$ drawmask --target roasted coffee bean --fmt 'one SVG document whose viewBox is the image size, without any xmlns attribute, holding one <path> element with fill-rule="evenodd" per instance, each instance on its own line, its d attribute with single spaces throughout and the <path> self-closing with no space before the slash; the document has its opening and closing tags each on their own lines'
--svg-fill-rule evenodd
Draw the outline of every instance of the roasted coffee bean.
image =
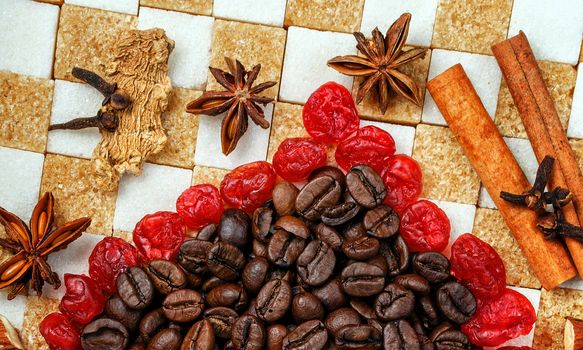
<svg viewBox="0 0 583 350">
<path fill-rule="evenodd" d="M 259 207 L 254 211 L 252 219 L 252 233 L 254 238 L 259 241 L 265 243 L 267 242 L 270 235 L 270 231 L 274 215 L 273 210 L 267 207 Z"/>
<path fill-rule="evenodd" d="M 273 235 L 270 240 L 267 247 L 267 258 L 275 265 L 281 267 L 286 268 L 295 263 L 297 259 L 304 249 L 305 245 L 305 240 L 283 230 L 277 230 Z"/>
<path fill-rule="evenodd" d="M 183 270 L 183 272 L 185 275 L 187 282 L 187 287 L 191 289 L 199 289 L 203 286 L 204 279 L 203 275 L 199 274 L 194 274 L 187 271 Z"/>
<path fill-rule="evenodd" d="M 366 324 L 361 324 L 359 325 L 350 325 L 340 328 L 336 333 L 334 339 L 335 345 L 340 349 L 350 349 L 373 350 L 381 348 L 383 341 L 383 336 L 381 331 L 370 325 Z"/>
<path fill-rule="evenodd" d="M 374 305 L 375 311 L 378 317 L 385 321 L 392 321 L 409 316 L 413 311 L 415 304 L 415 297 L 412 292 L 394 283 L 391 283 L 384 288 L 383 292 L 378 295 Z"/>
<path fill-rule="evenodd" d="M 324 322 L 326 328 L 330 334 L 335 335 L 338 330 L 343 327 L 349 325 L 356 325 L 361 324 L 361 320 L 358 313 L 352 308 L 348 307 L 344 307 L 333 311 L 334 312 L 329 313 Z"/>
<path fill-rule="evenodd" d="M 146 344 L 145 344 L 139 340 L 129 346 L 128 350 L 146 350 Z"/>
<path fill-rule="evenodd" d="M 324 306 L 327 310 L 332 311 L 345 304 L 346 302 L 346 296 L 343 291 L 341 279 L 337 277 L 332 279 L 325 284 L 323 286 L 313 290 L 313 294 L 319 298 Z"/>
<path fill-rule="evenodd" d="M 215 334 L 213 326 L 209 320 L 200 320 L 193 325 L 189 330 L 184 339 L 180 348 L 180 350 L 214 350 L 215 346 Z"/>
<path fill-rule="evenodd" d="M 324 308 L 322 303 L 314 294 L 307 292 L 300 292 L 294 296 L 292 302 L 291 307 L 292 315 L 297 323 L 301 323 L 310 320 L 317 319 L 321 320 L 324 316 Z"/>
<path fill-rule="evenodd" d="M 368 236 L 361 236 L 359 237 L 351 238 L 345 240 L 342 246 L 342 251 L 348 258 L 361 261 L 365 261 L 370 259 L 374 257 L 378 254 L 380 247 L 380 242 L 376 238 Z"/>
<path fill-rule="evenodd" d="M 367 324 L 373 327 L 378 330 L 378 331 L 382 333 L 383 331 L 383 323 L 377 319 L 368 319 L 367 322 Z"/>
<path fill-rule="evenodd" d="M 310 232 L 305 222 L 300 219 L 293 216 L 281 216 L 274 224 L 274 230 L 283 230 L 301 238 L 306 239 L 310 236 Z"/>
<path fill-rule="evenodd" d="M 162 309 L 156 309 L 146 314 L 141 320 L 139 324 L 139 330 L 140 336 L 144 341 L 148 341 L 160 330 L 166 327 L 169 321 L 164 315 Z"/>
<path fill-rule="evenodd" d="M 370 264 L 377 266 L 382 269 L 385 274 L 388 272 L 388 265 L 386 260 L 383 256 L 379 255 L 378 255 L 373 258 L 367 261 Z"/>
<path fill-rule="evenodd" d="M 206 240 L 192 239 L 188 239 L 183 242 L 179 250 L 179 253 L 177 259 L 178 263 L 188 272 L 196 274 L 201 274 L 207 272 L 207 256 L 210 249 L 214 244 Z"/>
<path fill-rule="evenodd" d="M 129 340 L 129 333 L 126 327 L 118 321 L 107 318 L 101 318 L 96 320 L 95 320 L 85 326 L 81 334 L 81 344 L 84 350 L 98 350 L 102 349 L 123 350 L 128 346 Z"/>
<path fill-rule="evenodd" d="M 320 223 L 315 227 L 314 232 L 316 236 L 319 240 L 324 242 L 336 252 L 340 252 L 342 247 L 343 239 L 341 235 L 334 228 L 323 223 Z"/>
<path fill-rule="evenodd" d="M 404 275 L 400 275 L 394 278 L 393 282 L 415 293 L 420 294 L 428 294 L 430 291 L 430 285 L 428 281 L 423 277 L 419 275 L 413 274 L 406 274 Z"/>
<path fill-rule="evenodd" d="M 167 328 L 157 333 L 150 341 L 147 346 L 147 350 L 176 350 L 180 349 L 182 342 L 182 337 L 180 331 L 176 329 L 171 328 Z"/>
<path fill-rule="evenodd" d="M 424 252 L 416 255 L 413 259 L 413 268 L 416 273 L 422 276 L 432 283 L 441 283 L 450 277 L 450 264 L 448 259 L 443 254 L 436 252 Z"/>
<path fill-rule="evenodd" d="M 231 326 L 238 316 L 237 312 L 231 308 L 223 307 L 214 307 L 204 311 L 203 318 L 207 320 L 212 324 L 214 331 L 215 335 L 220 338 L 226 339 L 230 338 Z"/>
<path fill-rule="evenodd" d="M 263 243 L 258 240 L 254 239 L 252 243 L 252 252 L 254 257 L 260 257 L 267 258 L 267 244 Z"/>
<path fill-rule="evenodd" d="M 232 283 L 226 283 L 228 284 L 223 284 L 212 289 L 206 296 L 206 301 L 210 307 L 216 307 L 221 306 L 231 308 L 237 310 L 237 311 L 242 310 L 246 307 L 248 301 L 246 292 L 240 285 Z"/>
<path fill-rule="evenodd" d="M 167 295 L 162 304 L 162 310 L 166 318 L 172 321 L 179 322 L 189 322 L 198 318 L 204 309 L 204 302 L 201 296 L 197 291 L 185 289 L 183 289 L 171 293 Z"/>
<path fill-rule="evenodd" d="M 206 279 L 202 285 L 202 289 L 200 290 L 204 293 L 208 293 L 209 292 L 216 287 L 223 284 L 228 283 L 228 282 L 221 279 L 215 276 L 210 276 L 210 277 Z"/>
<path fill-rule="evenodd" d="M 283 345 L 283 340 L 288 333 L 288 329 L 284 325 L 280 324 L 273 324 L 275 325 L 270 325 L 267 329 L 266 350 L 278 350 L 282 349 Z"/>
<path fill-rule="evenodd" d="M 358 215 L 361 207 L 354 201 L 347 201 L 347 202 L 335 205 L 331 207 L 324 209 L 322 213 L 321 219 L 323 223 L 328 225 L 335 226 L 341 225 L 349 221 Z"/>
<path fill-rule="evenodd" d="M 432 298 L 428 296 L 423 296 L 418 299 L 418 314 L 422 323 L 425 328 L 435 327 L 439 324 L 440 318 L 437 308 Z"/>
<path fill-rule="evenodd" d="M 361 165 L 353 167 L 347 174 L 346 179 L 347 188 L 354 200 L 363 207 L 371 209 L 381 204 L 386 196 L 386 188 L 382 179 L 377 173 L 368 166 Z"/>
<path fill-rule="evenodd" d="M 305 185 L 299 193 L 296 199 L 296 209 L 300 215 L 309 220 L 318 220 L 320 217 L 323 210 L 336 204 L 339 200 L 342 194 L 342 189 L 339 183 L 334 178 L 327 176 L 322 176 L 316 178 Z"/>
<path fill-rule="evenodd" d="M 400 225 L 400 220 L 398 214 L 391 208 L 385 205 L 381 205 L 367 212 L 364 217 L 363 222 L 368 234 L 381 239 L 385 239 L 393 236 L 398 232 Z"/>
<path fill-rule="evenodd" d="M 427 336 L 420 334 L 418 334 L 418 337 L 420 346 L 420 350 L 435 350 L 435 348 L 434 344 Z M 441 350 L 449 350 L 447 347 L 443 349 Z"/>
<path fill-rule="evenodd" d="M 196 239 L 206 241 L 215 241 L 213 240 L 217 237 L 218 231 L 218 224 L 209 224 L 205 226 L 197 233 L 196 238 Z"/>
<path fill-rule="evenodd" d="M 461 324 L 467 322 L 475 312 L 477 307 L 476 300 L 470 291 L 463 285 L 457 282 L 449 282 L 441 286 L 437 291 L 437 304 L 439 308 L 448 319 L 458 324 Z"/>
<path fill-rule="evenodd" d="M 145 271 L 139 267 L 130 267 L 124 272 L 119 274 L 116 281 L 117 290 L 120 297 L 127 306 L 133 309 L 141 310 L 147 307 L 152 303 L 154 296 L 154 287 Z"/>
<path fill-rule="evenodd" d="M 247 213 L 239 209 L 229 208 L 224 211 L 221 217 L 218 232 L 219 237 L 221 241 L 234 245 L 240 249 L 244 249 L 250 241 L 248 233 L 251 226 L 251 220 Z"/>
<path fill-rule="evenodd" d="M 410 253 L 405 241 L 398 235 L 393 241 L 382 241 L 381 246 L 379 251 L 380 255 L 384 256 L 386 260 L 388 268 L 387 276 L 394 277 L 403 273 L 409 267 L 410 261 Z"/>
<path fill-rule="evenodd" d="M 378 317 L 377 316 L 373 307 L 371 307 L 368 303 L 361 299 L 356 298 L 352 298 L 351 300 L 350 298 L 349 304 L 362 318 L 367 319 L 375 319 Z"/>
<path fill-rule="evenodd" d="M 261 288 L 267 280 L 268 275 L 269 271 L 269 263 L 266 258 L 260 257 L 255 257 L 247 262 L 243 270 L 242 275 L 242 283 L 244 288 L 249 292 L 253 294 L 258 293 Z"/>
<path fill-rule="evenodd" d="M 326 176 L 331 177 L 337 181 L 342 188 L 344 188 L 346 184 L 346 179 L 344 173 L 339 168 L 331 166 L 323 166 L 312 171 L 308 178 L 308 182 L 309 182 L 319 177 Z"/>
<path fill-rule="evenodd" d="M 324 348 L 328 340 L 328 335 L 324 324 L 318 320 L 310 320 L 312 321 L 307 321 L 301 324 L 287 335 L 283 340 L 283 350 L 319 350 Z"/>
<path fill-rule="evenodd" d="M 352 222 L 347 225 L 342 232 L 344 239 L 349 239 L 364 236 L 366 235 L 366 229 L 361 221 L 355 221 L 357 222 Z"/>
<path fill-rule="evenodd" d="M 273 322 L 282 318 L 290 307 L 292 296 L 291 288 L 288 281 L 276 279 L 277 280 L 272 280 L 263 286 L 257 297 L 257 304 L 256 308 L 257 316 L 263 320 L 269 322 Z"/>
<path fill-rule="evenodd" d="M 241 270 L 242 270 L 245 264 L 245 258 L 241 250 L 235 246 L 224 242 L 218 242 L 213 244 L 213 245 L 208 252 L 207 257 L 207 264 L 211 273 L 223 280 L 227 281 L 231 281 L 239 278 Z"/>
<path fill-rule="evenodd" d="M 384 271 L 378 266 L 363 262 L 356 262 L 347 266 L 342 270 L 341 279 L 342 289 L 349 295 L 359 297 L 368 297 L 379 293 L 384 288 L 385 276 Z"/>
<path fill-rule="evenodd" d="M 332 275 L 336 262 L 336 258 L 334 252 L 326 243 L 316 240 L 312 240 L 306 247 L 297 260 L 297 272 L 299 277 L 307 284 L 311 286 L 319 286 L 325 283 Z"/>
<path fill-rule="evenodd" d="M 286 281 L 291 284 L 295 284 L 296 280 L 296 275 L 294 271 L 290 269 L 285 269 L 276 268 L 272 269 L 269 277 L 268 280 L 277 279 L 285 280 Z"/>
<path fill-rule="evenodd" d="M 295 203 L 299 192 L 298 188 L 294 185 L 288 182 L 281 182 L 276 185 L 273 190 L 272 194 L 273 202 L 276 212 L 280 216 L 292 215 L 295 211 Z"/>
<path fill-rule="evenodd" d="M 234 349 L 245 350 L 259 350 L 263 348 L 266 340 L 266 331 L 263 325 L 259 319 L 251 315 L 244 315 L 240 317 L 233 323 L 231 333 L 231 339 Z"/>
<path fill-rule="evenodd" d="M 176 290 L 185 288 L 187 281 L 186 275 L 178 265 L 168 260 L 153 260 L 147 265 L 146 271 L 154 287 L 162 294 L 168 294 Z"/>
<path fill-rule="evenodd" d="M 387 323 L 383 330 L 384 344 L 383 342 L 384 349 L 401 349 L 420 350 L 420 342 L 417 334 L 409 322 L 405 320 L 398 320 L 396 321 Z"/>
<path fill-rule="evenodd" d="M 131 333 L 137 330 L 141 317 L 141 311 L 129 308 L 122 300 L 117 294 L 110 297 L 106 302 L 104 310 L 107 317 L 118 321 L 124 325 Z"/>
<path fill-rule="evenodd" d="M 448 330 L 438 334 L 438 335 L 434 337 L 433 342 L 436 350 L 463 350 L 470 349 L 471 344 L 469 340 L 465 334 L 458 330 Z"/>
</svg>

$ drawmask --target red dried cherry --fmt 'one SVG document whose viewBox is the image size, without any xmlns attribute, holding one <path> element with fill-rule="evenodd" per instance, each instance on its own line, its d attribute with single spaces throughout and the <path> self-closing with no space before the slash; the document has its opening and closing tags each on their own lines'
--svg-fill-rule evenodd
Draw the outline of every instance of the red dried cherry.
<svg viewBox="0 0 583 350">
<path fill-rule="evenodd" d="M 82 325 L 87 324 L 100 314 L 103 310 L 106 299 L 97 283 L 89 277 L 84 275 L 65 274 L 64 278 L 66 289 L 65 294 L 61 300 L 59 308 L 62 313 L 68 315 L 72 321 Z"/>
<path fill-rule="evenodd" d="M 456 277 L 471 291 L 476 298 L 479 304 L 484 303 L 497 297 L 506 289 L 506 274 L 504 265 L 502 260 L 493 248 L 488 244 L 482 241 L 472 234 L 464 234 L 457 239 L 453 244 L 451 250 L 451 272 Z"/>
<path fill-rule="evenodd" d="M 76 350 L 81 349 L 80 332 L 71 321 L 69 317 L 59 312 L 55 312 L 47 315 L 41 322 L 39 326 L 40 333 L 48 344 L 51 350 Z"/>
<path fill-rule="evenodd" d="M 123 272 L 126 268 L 138 265 L 138 252 L 135 247 L 122 239 L 113 237 L 106 237 L 95 246 L 89 258 L 89 276 L 109 295 L 116 293 L 115 281 L 119 273 Z"/>
<path fill-rule="evenodd" d="M 170 260 L 174 260 L 183 241 L 185 236 L 185 227 L 183 222 L 179 215 L 172 212 L 161 211 L 153 214 L 146 215 L 137 223 L 133 232 L 133 240 L 138 251 L 145 262 L 149 262 L 157 259 Z"/>
<path fill-rule="evenodd" d="M 450 222 L 445 212 L 433 203 L 427 200 L 421 200 L 410 205 L 405 209 L 401 218 L 400 234 L 407 244 L 410 250 L 415 252 L 442 251 L 446 248 L 450 237 Z"/>
<path fill-rule="evenodd" d="M 190 229 L 197 230 L 211 223 L 218 223 L 223 212 L 224 208 L 219 190 L 215 186 L 208 184 L 202 184 L 190 187 L 181 194 L 177 200 L 176 205 L 177 212 L 184 222 Z"/>
<path fill-rule="evenodd" d="M 239 166 L 226 175 L 222 181 L 220 187 L 220 191 L 224 201 L 231 206 L 245 211 L 250 213 L 263 204 L 270 198 L 275 185 L 276 175 L 272 166 L 263 160 Z"/>
<path fill-rule="evenodd" d="M 366 126 L 358 130 L 356 135 L 341 142 L 336 149 L 335 157 L 336 161 L 340 167 L 347 171 L 357 165 L 368 165 L 378 173 L 382 172 L 382 167 L 386 158 L 394 155 L 395 151 L 395 142 L 391 135 L 387 132 L 377 127 L 372 126 Z"/>
<path fill-rule="evenodd" d="M 477 311 L 471 319 L 466 324 L 462 325 L 461 329 L 468 337 L 473 344 L 480 346 L 497 346 L 507 341 L 529 333 L 531 330 L 536 319 L 535 310 L 527 298 L 521 294 L 507 287 L 498 298 L 494 299 L 479 307 Z"/>
<path fill-rule="evenodd" d="M 309 175 L 313 170 L 325 165 L 327 158 L 326 147 L 321 143 L 310 138 L 288 138 L 279 145 L 278 149 L 273 158 L 273 166 L 277 174 L 287 181 L 294 182 L 302 181 L 307 179 Z"/>
<path fill-rule="evenodd" d="M 335 143 L 345 139 L 359 128 L 360 120 L 356 106 L 349 90 L 344 86 L 334 82 L 329 82 L 322 85 L 310 95 L 303 109 L 302 113 L 304 126 L 308 133 L 316 140 L 328 144 Z"/>
<path fill-rule="evenodd" d="M 412 158 L 403 154 L 399 154 L 391 157 L 386 161 L 382 168 L 381 175 L 387 189 L 387 194 L 384 203 L 391 207 L 399 213 L 400 213 L 410 204 L 416 201 L 422 193 L 422 174 L 421 169 L 417 162 Z"/>
</svg>

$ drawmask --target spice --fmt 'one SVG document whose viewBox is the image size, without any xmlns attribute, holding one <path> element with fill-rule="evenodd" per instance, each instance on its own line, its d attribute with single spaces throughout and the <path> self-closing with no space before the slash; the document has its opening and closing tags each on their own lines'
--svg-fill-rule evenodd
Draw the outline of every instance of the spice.
<svg viewBox="0 0 583 350">
<path fill-rule="evenodd" d="M 27 282 L 31 281 L 31 287 L 38 295 L 42 295 L 42 288 L 45 282 L 57 289 L 61 283 L 57 274 L 53 272 L 47 261 L 49 253 L 66 248 L 68 244 L 79 238 L 91 223 L 91 218 L 81 218 L 67 223 L 61 227 L 53 229 L 54 210 L 54 196 L 48 191 L 42 197 L 34 208 L 31 218 L 29 227 L 17 216 L 0 207 L 0 222 L 5 228 L 8 238 L 0 240 L 0 245 L 15 254 L 0 264 L 0 288 L 13 287 L 7 296 L 9 300 L 13 299 L 25 286 Z"/>
<path fill-rule="evenodd" d="M 0 315 L 0 349 L 5 350 L 15 350 L 24 349 L 17 330 L 13 326 L 4 316 Z"/>
<path fill-rule="evenodd" d="M 263 91 L 277 84 L 275 81 L 269 81 L 253 86 L 261 68 L 260 64 L 254 66 L 251 70 L 247 71 L 240 61 L 224 57 L 229 73 L 217 68 L 209 67 L 210 71 L 220 85 L 224 87 L 227 91 L 206 91 L 198 99 L 189 102 L 185 110 L 189 113 L 215 116 L 222 113 L 227 112 L 222 121 L 221 138 L 222 151 L 226 156 L 234 150 L 238 142 L 247 129 L 248 125 L 248 116 L 256 124 L 265 129 L 269 128 L 269 123 L 265 118 L 264 111 L 258 104 L 265 105 L 273 101 L 273 98 L 257 95 Z"/>
<path fill-rule="evenodd" d="M 579 350 L 583 349 L 583 320 L 579 320 L 571 317 L 568 317 L 565 323 L 564 332 L 564 350 Z"/>
<path fill-rule="evenodd" d="M 543 160 L 538 168 L 534 184 L 530 190 L 522 193 L 523 194 L 514 194 L 503 191 L 500 192 L 500 197 L 505 200 L 512 203 L 525 206 L 532 210 L 539 211 L 543 210 L 546 203 L 545 199 L 549 200 L 548 196 L 543 196 L 545 188 L 549 180 L 552 168 L 555 159 L 547 155 Z"/>
<path fill-rule="evenodd" d="M 427 48 L 417 48 L 406 51 L 402 50 L 407 38 L 411 17 L 411 13 L 404 13 L 391 26 L 384 37 L 377 27 L 372 32 L 372 39 L 366 39 L 362 33 L 358 32 L 354 33 L 357 43 L 357 48 L 364 56 L 351 55 L 335 57 L 328 61 L 328 65 L 344 75 L 366 77 L 359 85 L 356 100 L 358 105 L 372 89 L 376 87 L 378 94 L 378 103 L 382 113 L 386 112 L 389 102 L 389 93 L 391 89 L 416 105 L 421 106 L 422 100 L 422 89 L 412 78 L 399 71 L 399 67 L 417 59 L 424 58 Z"/>
</svg>

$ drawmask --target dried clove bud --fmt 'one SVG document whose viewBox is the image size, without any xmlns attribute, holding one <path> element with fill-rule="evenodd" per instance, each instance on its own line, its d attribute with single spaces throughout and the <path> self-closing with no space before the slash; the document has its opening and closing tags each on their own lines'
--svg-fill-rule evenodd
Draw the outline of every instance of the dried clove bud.
<svg viewBox="0 0 583 350">
<path fill-rule="evenodd" d="M 130 103 L 130 98 L 126 93 L 117 88 L 117 83 L 110 84 L 97 74 L 93 72 L 75 66 L 72 71 L 72 75 L 90 85 L 103 94 L 105 98 L 102 103 L 104 106 L 108 104 L 114 109 L 119 110 L 126 108 Z"/>
<path fill-rule="evenodd" d="M 563 207 L 572 201 L 573 196 L 571 192 L 567 189 L 559 187 L 555 187 L 552 191 L 543 193 L 543 200 L 545 204 L 550 204 L 555 205 L 559 207 Z"/>
<path fill-rule="evenodd" d="M 93 117 L 77 118 L 62 124 L 54 124 L 49 126 L 49 131 L 61 129 L 66 130 L 77 130 L 92 127 L 96 127 L 101 130 L 105 130 L 110 132 L 114 132 L 117 128 L 119 123 L 118 117 L 114 113 L 110 112 L 104 112 L 98 111 L 97 115 Z"/>
<path fill-rule="evenodd" d="M 514 194 L 503 191 L 500 193 L 500 197 L 509 202 L 519 205 L 528 207 L 528 208 L 536 211 L 540 211 L 544 210 L 545 204 L 544 198 L 545 188 L 549 180 L 554 162 L 554 158 L 550 156 L 546 156 L 540 164 L 536 176 L 535 181 L 531 189 L 521 194 Z"/>
<path fill-rule="evenodd" d="M 538 218 L 537 226 L 545 235 L 545 239 L 553 239 L 559 236 L 568 237 L 583 242 L 583 228 L 568 223 L 564 218 L 560 210 L 555 209 L 553 213 L 548 212 Z"/>
</svg>

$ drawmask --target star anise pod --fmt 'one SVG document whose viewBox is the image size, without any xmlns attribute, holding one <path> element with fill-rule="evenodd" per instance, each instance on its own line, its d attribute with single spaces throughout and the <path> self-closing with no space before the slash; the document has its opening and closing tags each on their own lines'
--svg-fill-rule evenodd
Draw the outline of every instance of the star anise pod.
<svg viewBox="0 0 583 350">
<path fill-rule="evenodd" d="M 28 226 L 17 216 L 0 207 L 0 222 L 4 227 L 9 238 L 0 240 L 0 245 L 15 254 L 0 264 L 0 289 L 12 287 L 8 295 L 9 300 L 13 299 L 26 285 L 29 280 L 31 287 L 38 295 L 42 295 L 42 288 L 45 282 L 57 289 L 61 283 L 57 274 L 53 272 L 47 261 L 48 255 L 53 252 L 63 249 L 70 243 L 79 238 L 91 223 L 91 219 L 83 218 L 72 221 L 54 230 L 53 225 L 54 214 L 53 210 L 54 198 L 50 192 L 44 194 L 35 207 Z"/>
<path fill-rule="evenodd" d="M 246 71 L 244 66 L 237 59 L 234 63 L 230 58 L 225 57 L 229 72 L 216 68 L 208 67 L 218 83 L 224 87 L 227 91 L 206 91 L 197 99 L 187 104 L 186 111 L 190 113 L 215 116 L 227 111 L 222 121 L 221 138 L 222 151 L 226 156 L 234 150 L 239 140 L 248 128 L 248 116 L 252 119 L 254 123 L 265 129 L 269 128 L 269 123 L 265 118 L 263 110 L 258 104 L 266 105 L 274 100 L 271 98 L 257 95 L 263 91 L 277 84 L 275 81 L 269 81 L 253 86 L 261 68 L 260 64 L 254 66 L 250 71 Z"/>
<path fill-rule="evenodd" d="M 351 76 L 365 77 L 359 86 L 355 102 L 360 103 L 373 87 L 377 88 L 378 102 L 381 110 L 384 114 L 388 107 L 390 89 L 417 105 L 420 106 L 422 102 L 422 91 L 419 85 L 410 77 L 398 70 L 399 67 L 417 59 L 423 58 L 427 50 L 426 48 L 418 48 L 402 51 L 407 38 L 411 18 L 411 14 L 405 13 L 396 20 L 387 31 L 385 38 L 376 27 L 372 32 L 372 39 L 366 39 L 362 33 L 358 32 L 354 33 L 357 43 L 357 48 L 364 56 L 351 55 L 335 57 L 328 61 L 328 65 L 343 74 Z"/>
</svg>

